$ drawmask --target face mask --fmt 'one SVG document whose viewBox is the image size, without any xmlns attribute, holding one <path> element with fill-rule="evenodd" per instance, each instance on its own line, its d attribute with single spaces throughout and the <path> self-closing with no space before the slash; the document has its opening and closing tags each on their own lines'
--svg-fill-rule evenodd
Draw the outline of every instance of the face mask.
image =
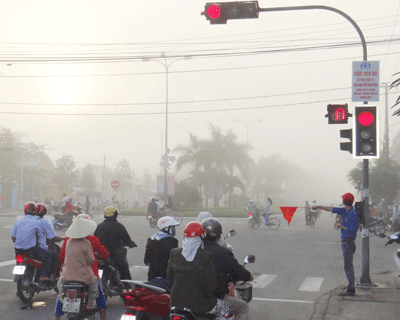
<svg viewBox="0 0 400 320">
<path fill-rule="evenodd" d="M 170 227 L 169 229 L 169 233 L 171 236 L 175 236 L 176 232 L 175 228 Z"/>
</svg>

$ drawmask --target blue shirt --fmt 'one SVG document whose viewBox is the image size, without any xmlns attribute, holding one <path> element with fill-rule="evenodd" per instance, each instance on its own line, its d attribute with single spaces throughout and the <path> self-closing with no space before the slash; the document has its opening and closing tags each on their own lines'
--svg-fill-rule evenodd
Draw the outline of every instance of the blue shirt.
<svg viewBox="0 0 400 320">
<path fill-rule="evenodd" d="M 52 239 L 56 236 L 56 235 L 52 228 L 51 227 L 50 223 L 45 219 L 38 217 L 40 216 L 35 216 L 35 217 L 39 223 L 39 236 L 38 243 L 39 241 L 39 246 L 44 249 L 48 249 L 48 247 L 46 243 L 47 238 Z"/>
<path fill-rule="evenodd" d="M 34 216 L 30 215 L 26 215 L 23 219 L 16 221 L 11 231 L 10 235 L 16 239 L 14 246 L 16 249 L 27 250 L 32 248 L 36 246 L 40 228 L 38 220 Z"/>
<path fill-rule="evenodd" d="M 355 239 L 357 235 L 358 227 L 358 216 L 356 211 L 354 207 L 351 207 L 347 212 L 345 208 L 346 207 L 334 207 L 331 212 L 339 215 L 342 216 L 342 226 L 346 228 L 347 229 L 341 229 L 341 238 L 344 239 L 350 238 Z"/>
</svg>

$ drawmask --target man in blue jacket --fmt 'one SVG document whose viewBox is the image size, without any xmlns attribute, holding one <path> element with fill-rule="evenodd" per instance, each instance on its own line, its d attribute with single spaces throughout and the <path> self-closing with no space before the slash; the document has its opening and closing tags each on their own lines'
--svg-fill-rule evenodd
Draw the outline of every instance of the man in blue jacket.
<svg viewBox="0 0 400 320">
<path fill-rule="evenodd" d="M 354 207 L 352 206 L 354 201 L 354 195 L 350 193 L 347 193 L 342 196 L 344 207 L 336 207 L 314 206 L 311 209 L 320 209 L 334 213 L 342 217 L 342 224 L 337 223 L 337 225 L 341 230 L 341 235 L 342 249 L 344 261 L 344 268 L 348 282 L 347 288 L 339 293 L 340 296 L 351 296 L 355 295 L 355 279 L 353 263 L 353 256 L 356 249 L 355 240 L 357 235 L 358 225 L 358 216 Z"/>
</svg>

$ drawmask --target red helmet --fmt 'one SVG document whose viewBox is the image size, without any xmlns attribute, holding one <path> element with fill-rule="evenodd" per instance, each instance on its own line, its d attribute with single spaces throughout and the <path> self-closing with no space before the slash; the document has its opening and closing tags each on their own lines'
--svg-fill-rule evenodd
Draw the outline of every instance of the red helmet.
<svg viewBox="0 0 400 320">
<path fill-rule="evenodd" d="M 24 208 L 24 213 L 26 214 L 35 215 L 37 212 L 37 207 L 35 203 L 31 202 L 30 202 L 26 204 Z"/>
<path fill-rule="evenodd" d="M 43 216 L 47 213 L 47 209 L 45 205 L 42 203 L 38 203 L 37 206 L 37 213 L 36 213 L 37 215 L 42 217 Z"/>
<path fill-rule="evenodd" d="M 189 222 L 185 227 L 184 232 L 184 236 L 187 237 L 197 237 L 202 235 L 206 232 L 202 225 L 198 222 Z"/>
</svg>

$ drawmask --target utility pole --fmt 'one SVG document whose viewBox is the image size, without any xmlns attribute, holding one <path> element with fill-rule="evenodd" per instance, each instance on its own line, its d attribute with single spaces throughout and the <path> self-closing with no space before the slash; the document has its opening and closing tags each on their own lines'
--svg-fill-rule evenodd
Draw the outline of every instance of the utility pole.
<svg viewBox="0 0 400 320">
<path fill-rule="evenodd" d="M 105 178 L 105 167 L 106 157 L 104 154 L 103 167 L 103 171 L 102 186 L 102 202 L 104 202 L 104 194 Z"/>
</svg>

